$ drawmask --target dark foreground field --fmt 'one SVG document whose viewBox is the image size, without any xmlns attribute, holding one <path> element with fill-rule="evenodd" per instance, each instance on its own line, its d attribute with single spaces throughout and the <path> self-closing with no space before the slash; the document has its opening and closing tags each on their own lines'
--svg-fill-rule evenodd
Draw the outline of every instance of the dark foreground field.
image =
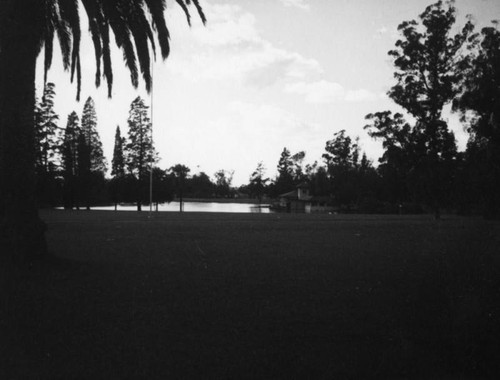
<svg viewBox="0 0 500 380">
<path fill-rule="evenodd" d="M 233 214 L 155 214 L 150 220 L 147 213 L 79 212 L 52 211 L 41 214 L 48 224 L 48 242 L 55 258 L 45 265 L 1 273 L 0 344 L 0 379 L 37 378 L 214 378 L 312 378 L 316 379 L 371 378 L 496 378 L 500 372 L 500 224 L 476 219 L 446 218 L 438 223 L 429 217 L 376 217 L 325 215 Z"/>
</svg>

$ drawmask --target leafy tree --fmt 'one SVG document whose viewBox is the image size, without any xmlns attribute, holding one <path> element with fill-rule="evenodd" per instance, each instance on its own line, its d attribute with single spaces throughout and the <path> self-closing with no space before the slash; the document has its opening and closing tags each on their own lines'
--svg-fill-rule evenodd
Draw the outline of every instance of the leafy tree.
<svg viewBox="0 0 500 380">
<path fill-rule="evenodd" d="M 326 146 L 325 147 L 326 153 L 323 154 L 323 158 L 330 172 L 335 168 L 348 169 L 358 165 L 359 151 L 358 142 L 353 142 L 351 137 L 347 136 L 345 129 L 335 133 L 333 139 L 326 142 Z"/>
<path fill-rule="evenodd" d="M 292 176 L 294 184 L 297 184 L 305 180 L 305 175 L 303 166 L 303 162 L 305 157 L 305 151 L 301 151 L 291 156 L 292 170 Z"/>
<path fill-rule="evenodd" d="M 215 191 L 217 197 L 229 197 L 231 194 L 231 187 L 234 171 L 228 171 L 221 169 L 214 174 L 215 180 Z"/>
<path fill-rule="evenodd" d="M 384 111 L 366 115 L 365 119 L 371 122 L 364 127 L 370 137 L 382 141 L 384 152 L 379 161 L 378 171 L 381 175 L 384 186 L 384 194 L 381 196 L 386 200 L 400 204 L 407 201 L 415 196 L 411 196 L 412 187 L 409 182 L 409 174 L 418 163 L 420 159 L 419 153 L 422 149 L 417 146 L 420 140 L 423 142 L 423 138 L 418 136 L 419 130 L 411 127 L 409 123 L 405 120 L 402 114 L 396 113 L 393 115 L 391 111 Z"/>
<path fill-rule="evenodd" d="M 157 167 L 153 168 L 153 177 L 152 200 L 155 205 L 157 212 L 159 203 L 171 202 L 174 198 L 174 194 L 173 192 L 174 188 L 174 184 L 166 170 L 163 170 Z"/>
<path fill-rule="evenodd" d="M 152 166 L 158 159 L 153 144 L 151 133 L 151 124 L 148 113 L 148 109 L 141 97 L 137 97 L 131 104 L 129 113 L 128 124 L 128 138 L 125 150 L 125 159 L 128 171 L 137 181 L 137 198 L 136 202 L 138 211 L 141 211 L 141 202 L 146 198 L 145 194 L 150 173 Z"/>
<path fill-rule="evenodd" d="M 308 180 L 310 187 L 311 194 L 318 196 L 330 196 L 330 183 L 327 170 L 324 166 L 318 166 L 317 161 L 313 165 L 309 165 L 306 169 Z"/>
<path fill-rule="evenodd" d="M 208 175 L 203 172 L 194 175 L 188 179 L 188 185 L 189 191 L 192 197 L 197 198 L 210 198 L 214 196 L 215 186 Z"/>
<path fill-rule="evenodd" d="M 177 195 L 179 198 L 179 207 L 180 207 L 179 211 L 182 212 L 183 210 L 183 199 L 185 187 L 185 183 L 188 175 L 190 171 L 190 168 L 182 164 L 178 164 L 170 168 L 175 180 L 175 187 Z"/>
<path fill-rule="evenodd" d="M 473 25 L 469 20 L 458 34 L 452 34 L 455 22 L 456 10 L 453 5 L 453 1 L 440 1 L 427 7 L 420 17 L 420 23 L 414 20 L 401 23 L 398 28 L 403 37 L 396 42 L 396 49 L 388 52 L 394 59 L 396 83 L 388 93 L 391 98 L 415 117 L 417 121 L 415 127 L 419 131 L 415 134 L 423 140 L 417 145 L 421 150 L 420 155 L 421 159 L 413 168 L 416 181 L 425 185 L 421 194 L 425 201 L 433 207 L 437 219 L 439 215 L 441 206 L 446 197 L 452 176 L 451 170 L 456 153 L 454 136 L 441 116 L 444 105 L 450 102 L 458 92 L 462 73 L 457 68 L 457 64 L 473 30 Z"/>
<path fill-rule="evenodd" d="M 78 150 L 79 139 L 81 132 L 78 115 L 73 111 L 68 117 L 66 128 L 64 132 L 64 137 L 62 149 L 62 160 L 64 184 L 64 195 L 63 199 L 64 207 L 71 210 L 76 205 L 78 205 L 78 190 L 79 168 Z"/>
<path fill-rule="evenodd" d="M 78 1 L 54 0 L 3 0 L 0 14 L 0 135 L 0 176 L 9 180 L 0 182 L 0 224 L 3 250 L 22 260 L 44 255 L 47 251 L 44 233 L 45 227 L 38 214 L 35 196 L 35 185 L 34 118 L 36 61 L 43 45 L 45 54 L 44 66 L 46 74 L 51 65 L 54 35 L 58 36 L 65 68 L 71 70 L 72 78 L 76 73 L 77 85 L 77 98 L 79 98 L 81 74 L 80 65 L 80 42 L 81 34 Z M 108 84 L 108 93 L 111 97 L 113 78 L 110 48 L 110 28 L 115 36 L 116 45 L 123 50 L 126 66 L 130 69 L 132 85 L 138 87 L 138 61 L 147 89 L 151 88 L 150 58 L 149 43 L 154 44 L 154 35 L 158 36 L 162 58 L 166 59 L 169 53 L 169 35 L 164 14 L 166 3 L 162 0 L 131 0 L 126 3 L 94 0 L 85 0 L 83 4 L 89 19 L 89 27 L 95 49 L 96 67 L 96 85 L 100 86 L 102 62 L 102 73 Z M 189 5 L 194 4 L 203 22 L 207 21 L 198 1 L 177 0 L 190 23 Z"/>
<path fill-rule="evenodd" d="M 323 158 L 327 167 L 327 171 L 330 179 L 331 192 L 333 193 L 335 199 L 338 204 L 350 208 L 357 200 L 358 196 L 355 179 L 355 174 L 359 164 L 359 153 L 358 138 L 353 142 L 351 137 L 347 136 L 345 129 L 335 133 L 332 139 L 327 141 L 325 147 L 326 153 L 323 154 Z"/>
<path fill-rule="evenodd" d="M 460 62 L 460 69 L 465 73 L 462 85 L 463 90 L 455 100 L 453 108 L 461 113 L 463 121 L 468 122 L 470 135 L 466 155 L 469 169 L 468 177 L 475 182 L 475 187 L 478 191 L 475 196 L 481 199 L 484 216 L 488 218 L 498 218 L 500 214 L 500 196 L 498 195 L 500 186 L 500 32 L 497 27 L 484 27 L 475 40 L 476 48 L 470 50 L 469 54 Z"/>
<path fill-rule="evenodd" d="M 261 201 L 266 189 L 267 183 L 270 179 L 264 177 L 265 173 L 265 168 L 262 162 L 259 162 L 255 171 L 251 174 L 248 189 L 250 192 L 251 196 L 254 196 L 259 200 L 259 204 Z"/>
</svg>

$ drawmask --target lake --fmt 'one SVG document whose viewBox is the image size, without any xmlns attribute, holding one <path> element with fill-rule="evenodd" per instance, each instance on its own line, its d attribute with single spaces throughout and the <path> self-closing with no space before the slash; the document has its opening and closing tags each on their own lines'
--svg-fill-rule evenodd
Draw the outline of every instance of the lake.
<svg viewBox="0 0 500 380">
<path fill-rule="evenodd" d="M 230 203 L 208 202 L 195 202 L 190 201 L 186 202 L 183 202 L 183 212 L 207 212 L 250 213 L 270 213 L 269 205 L 262 204 L 262 205 L 244 203 Z M 161 204 L 158 207 L 158 211 L 179 212 L 179 202 L 175 201 L 174 202 Z M 138 207 L 135 205 L 126 204 L 128 205 L 118 205 L 117 210 L 120 211 L 135 211 Z M 92 207 L 91 210 L 114 210 L 114 206 L 99 206 L 97 207 Z M 145 211 L 149 211 L 149 205 L 143 205 L 142 210 Z"/>
</svg>

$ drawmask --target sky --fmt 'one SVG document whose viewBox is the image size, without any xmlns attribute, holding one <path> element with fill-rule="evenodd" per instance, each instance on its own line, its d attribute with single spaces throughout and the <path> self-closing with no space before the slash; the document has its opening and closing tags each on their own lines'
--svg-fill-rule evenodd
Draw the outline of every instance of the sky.
<svg viewBox="0 0 500 380">
<path fill-rule="evenodd" d="M 132 87 L 129 74 L 123 63 L 122 54 L 115 48 L 112 52 L 114 79 L 112 99 L 108 99 L 105 82 L 98 90 L 94 87 L 95 63 L 93 48 L 87 32 L 82 39 L 82 90 L 80 102 L 76 102 L 76 85 L 70 83 L 70 74 L 63 70 L 60 55 L 57 51 L 47 80 L 56 84 L 56 110 L 60 117 L 60 126 L 65 127 L 68 113 L 75 111 L 81 116 L 85 100 L 91 95 L 96 104 L 99 131 L 107 161 L 111 163 L 116 125 L 120 126 L 122 136 L 126 136 L 128 128 L 127 121 L 130 104 L 137 96 L 143 97 L 152 110 L 154 144 L 161 159 L 158 165 L 163 170 L 181 162 L 191 168 L 191 175 L 202 171 L 211 176 L 218 170 L 234 171 L 233 185 L 246 184 L 259 162 L 263 162 L 268 177 L 275 178 L 277 162 L 284 147 L 294 153 L 306 151 L 305 163 L 321 162 L 326 142 L 343 128 L 351 138 L 359 137 L 361 149 L 376 164 L 382 153 L 381 144 L 368 136 L 363 129 L 367 113 L 387 110 L 402 111 L 385 95 L 394 83 L 392 59 L 387 55 L 399 37 L 397 27 L 402 21 L 416 19 L 432 1 L 424 0 L 200 0 L 208 20 L 205 27 L 195 16 L 190 28 L 181 10 L 173 0 L 167 0 L 166 18 L 171 34 L 171 55 L 165 62 L 158 58 L 153 67 L 153 94 L 146 94 L 143 81 L 137 91 Z M 491 24 L 491 20 L 500 19 L 500 2 L 496 0 L 455 0 L 458 12 L 457 29 L 464 25 L 466 15 L 472 14 L 478 28 Z M 464 148 L 467 137 L 457 115 L 445 112 L 445 116 L 456 135 L 459 150 Z M 42 89 L 42 59 L 38 60 L 37 88 Z M 82 29 L 86 30 L 86 18 L 82 8 Z"/>
</svg>

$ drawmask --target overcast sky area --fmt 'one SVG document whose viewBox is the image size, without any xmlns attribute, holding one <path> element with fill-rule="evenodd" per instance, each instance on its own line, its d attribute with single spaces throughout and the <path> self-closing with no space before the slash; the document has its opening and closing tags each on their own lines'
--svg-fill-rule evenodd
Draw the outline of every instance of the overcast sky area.
<svg viewBox="0 0 500 380">
<path fill-rule="evenodd" d="M 394 83 L 392 60 L 388 55 L 398 38 L 397 27 L 402 21 L 416 19 L 432 1 L 420 0 L 200 0 L 209 21 L 205 27 L 195 16 L 190 29 L 181 10 L 174 1 L 167 0 L 167 20 L 171 34 L 172 52 L 166 63 L 158 59 L 154 66 L 154 88 L 152 97 L 145 93 L 142 81 L 138 90 L 134 90 L 120 52 L 115 48 L 113 55 L 114 82 L 112 99 L 108 99 L 105 82 L 98 90 L 94 88 L 95 58 L 89 35 L 85 32 L 82 42 L 82 101 L 75 102 L 76 85 L 70 83 L 70 75 L 63 71 L 59 52 L 55 57 L 47 79 L 56 84 L 56 109 L 60 117 L 60 126 L 65 127 L 68 114 L 74 110 L 81 116 L 84 103 L 89 95 L 95 100 L 99 131 L 107 160 L 111 163 L 116 125 L 120 125 L 124 137 L 128 131 L 127 121 L 130 103 L 140 94 L 149 105 L 153 101 L 153 124 L 155 145 L 161 159 L 158 166 L 164 169 L 179 163 L 191 167 L 191 175 L 204 170 L 210 177 L 219 169 L 234 170 L 234 185 L 246 184 L 259 161 L 263 161 L 267 176 L 274 178 L 279 157 L 285 146 L 293 153 L 306 151 L 306 163 L 321 162 L 326 141 L 343 128 L 352 138 L 359 136 L 362 149 L 375 164 L 382 152 L 381 144 L 371 139 L 363 129 L 366 113 L 386 110 L 401 111 L 385 94 Z M 463 26 L 466 14 L 472 14 L 479 28 L 491 24 L 491 20 L 500 19 L 500 0 L 457 0 L 458 19 L 457 29 Z M 455 131 L 459 148 L 463 150 L 467 137 L 456 116 L 446 113 L 450 126 Z M 41 64 L 39 64 L 38 87 L 42 86 Z"/>
</svg>

